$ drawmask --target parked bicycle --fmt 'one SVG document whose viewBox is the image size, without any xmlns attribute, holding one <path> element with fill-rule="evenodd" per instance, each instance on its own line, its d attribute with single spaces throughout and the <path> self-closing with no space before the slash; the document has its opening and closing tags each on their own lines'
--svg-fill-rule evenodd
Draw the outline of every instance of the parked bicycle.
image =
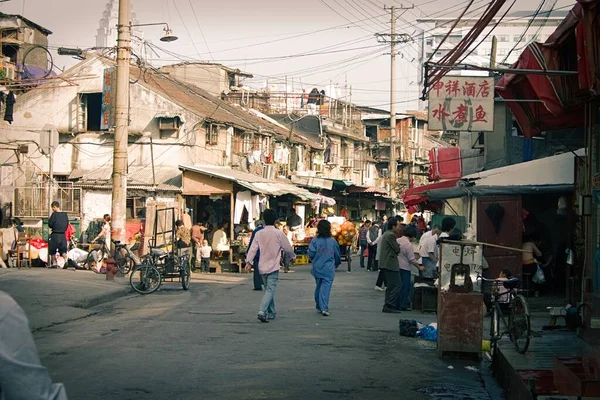
<svg viewBox="0 0 600 400">
<path fill-rule="evenodd" d="M 493 350 L 495 350 L 497 341 L 501 339 L 504 335 L 508 335 L 519 353 L 524 354 L 528 349 L 530 342 L 531 329 L 530 324 L 530 316 L 528 304 L 524 296 L 519 293 L 518 289 L 520 282 L 519 278 L 501 279 L 488 279 L 478 276 L 478 280 L 482 281 L 485 292 L 491 295 L 491 323 L 490 334 Z"/>
<path fill-rule="evenodd" d="M 172 283 L 176 279 L 180 280 L 183 290 L 189 290 L 191 273 L 190 270 L 190 257 L 187 253 L 179 255 L 177 252 L 168 252 L 164 250 L 165 245 L 156 247 L 149 246 L 149 253 L 143 256 L 140 265 L 133 268 L 130 277 L 130 284 L 133 290 L 141 294 L 150 294 L 158 290 L 165 279 L 170 279 Z"/>
<path fill-rule="evenodd" d="M 126 275 L 136 266 L 140 264 L 140 261 L 133 251 L 135 247 L 130 247 L 126 244 L 119 241 L 113 240 L 112 242 L 115 246 L 115 251 L 111 255 L 111 253 L 103 239 L 97 241 L 100 248 L 91 249 L 89 252 L 87 257 L 83 264 L 85 269 L 93 270 L 97 272 L 99 271 L 99 264 L 107 257 L 112 257 L 114 260 L 121 274 Z"/>
</svg>

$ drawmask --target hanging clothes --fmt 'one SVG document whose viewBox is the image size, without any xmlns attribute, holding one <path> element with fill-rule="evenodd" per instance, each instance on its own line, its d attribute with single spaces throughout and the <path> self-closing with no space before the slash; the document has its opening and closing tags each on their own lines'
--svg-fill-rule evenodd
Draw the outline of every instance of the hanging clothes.
<svg viewBox="0 0 600 400">
<path fill-rule="evenodd" d="M 4 120 L 12 124 L 13 120 L 13 113 L 14 105 L 16 102 L 16 97 L 12 90 L 10 91 L 7 97 L 6 102 L 6 106 Z"/>
<path fill-rule="evenodd" d="M 244 191 L 242 192 L 238 192 L 236 196 L 234 211 L 234 224 L 240 224 L 241 220 L 242 214 L 245 208 L 248 214 L 248 218 L 250 221 L 253 219 L 252 210 L 252 196 L 250 191 Z"/>
<path fill-rule="evenodd" d="M 260 218 L 260 216 L 268 207 L 268 197 L 263 195 L 259 195 L 259 213 L 256 217 L 256 218 Z"/>
<path fill-rule="evenodd" d="M 250 214 L 254 217 L 252 218 L 251 219 L 249 215 L 249 221 L 252 221 L 254 218 L 258 218 L 260 215 L 260 197 L 259 195 L 255 195 L 253 196 L 252 197 L 252 201 L 251 210 L 249 210 L 249 214 Z"/>
</svg>

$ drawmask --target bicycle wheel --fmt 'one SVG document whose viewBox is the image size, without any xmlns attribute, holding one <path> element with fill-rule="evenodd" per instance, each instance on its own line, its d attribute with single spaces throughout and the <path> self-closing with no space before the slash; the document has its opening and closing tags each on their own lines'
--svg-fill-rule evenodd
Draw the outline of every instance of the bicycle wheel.
<svg viewBox="0 0 600 400">
<path fill-rule="evenodd" d="M 185 290 L 189 290 L 190 286 L 190 268 L 188 264 L 185 265 L 180 268 L 180 272 L 181 276 L 180 276 L 182 287 Z"/>
<path fill-rule="evenodd" d="M 523 295 L 516 295 L 512 301 L 511 308 L 510 325 L 510 337 L 515 345 L 517 352 L 524 354 L 528 349 L 530 341 L 530 316 L 527 302 Z"/>
<path fill-rule="evenodd" d="M 145 263 L 133 269 L 130 276 L 130 284 L 133 290 L 141 294 L 148 294 L 152 293 L 158 289 L 162 282 L 162 276 L 156 267 L 148 263 Z"/>
<path fill-rule="evenodd" d="M 135 265 L 134 261 L 131 257 L 127 256 L 122 258 L 117 262 L 117 266 L 121 274 L 125 276 L 132 270 Z"/>
</svg>

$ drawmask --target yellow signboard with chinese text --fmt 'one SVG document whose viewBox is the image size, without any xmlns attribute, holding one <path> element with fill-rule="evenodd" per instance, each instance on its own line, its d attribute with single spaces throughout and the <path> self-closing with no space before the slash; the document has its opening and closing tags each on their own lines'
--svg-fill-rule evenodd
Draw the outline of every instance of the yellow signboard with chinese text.
<svg viewBox="0 0 600 400">
<path fill-rule="evenodd" d="M 432 86 L 429 95 L 428 124 L 430 130 L 453 131 L 473 131 L 477 132 L 494 130 L 494 77 L 476 77 L 446 76 Z"/>
</svg>

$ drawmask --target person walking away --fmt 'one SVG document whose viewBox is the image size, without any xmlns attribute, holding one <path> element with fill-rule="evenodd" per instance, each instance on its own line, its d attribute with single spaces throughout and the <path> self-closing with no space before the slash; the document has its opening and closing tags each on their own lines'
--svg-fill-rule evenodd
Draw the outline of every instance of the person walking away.
<svg viewBox="0 0 600 400">
<path fill-rule="evenodd" d="M 208 240 L 204 239 L 202 242 L 202 245 L 198 250 L 200 257 L 200 271 L 208 273 L 210 272 L 210 259 L 212 252 L 212 247 L 208 244 Z"/>
<path fill-rule="evenodd" d="M 42 366 L 26 314 L 10 295 L 0 290 L 0 399 L 33 399 L 56 400 L 67 400 L 66 390 L 62 384 L 54 384 L 46 368 Z"/>
<path fill-rule="evenodd" d="M 192 226 L 191 231 L 191 242 L 192 248 L 191 263 L 191 267 L 192 271 L 196 269 L 198 260 L 198 259 L 202 258 L 199 255 L 200 248 L 203 246 L 204 236 L 204 229 L 201 223 L 197 223 Z"/>
<path fill-rule="evenodd" d="M 253 272 L 253 279 L 254 289 L 252 290 L 258 291 L 262 291 L 262 277 L 260 276 L 259 267 L 258 269 L 260 254 L 260 249 L 254 257 Z M 252 244 L 256 234 L 264 228 L 264 225 L 261 221 L 253 232 L 251 236 L 248 247 L 248 252 Z"/>
<path fill-rule="evenodd" d="M 419 254 L 421 258 L 421 263 L 424 268 L 419 275 L 426 279 L 437 279 L 437 265 L 438 261 L 437 246 L 438 236 L 441 232 L 440 225 L 435 225 L 432 230 L 423 234 L 419 243 Z"/>
<path fill-rule="evenodd" d="M 282 229 L 283 232 L 286 236 L 289 242 L 292 247 L 294 246 L 293 239 L 293 233 L 289 228 L 287 225 L 284 225 Z M 290 269 L 290 265 L 291 263 L 289 259 L 285 257 L 282 257 L 283 265 L 284 269 L 284 273 L 288 273 Z"/>
<path fill-rule="evenodd" d="M 396 218 L 393 217 L 388 220 L 388 230 L 382 236 L 379 246 L 381 246 L 380 253 L 380 263 L 379 268 L 384 270 L 384 277 L 387 287 L 385 295 L 385 302 L 382 311 L 385 313 L 401 313 L 397 306 L 399 300 L 400 282 L 398 255 L 400 252 L 400 246 L 397 241 L 397 237 L 401 232 L 402 229 L 400 223 Z"/>
<path fill-rule="evenodd" d="M 68 228 L 69 222 L 67 213 L 61 211 L 60 204 L 56 201 L 51 203 L 52 214 L 48 221 L 48 225 L 52 232 L 49 239 L 49 255 L 51 259 L 50 266 L 55 268 L 57 265 L 57 261 L 55 256 L 57 252 L 65 261 L 67 258 L 67 242 L 65 234 Z"/>
<path fill-rule="evenodd" d="M 360 268 L 365 268 L 365 258 L 364 253 L 368 247 L 368 242 L 367 237 L 369 230 L 371 226 L 371 220 L 366 220 L 360 228 L 359 231 L 359 236 L 358 234 L 360 257 L 359 255 L 360 263 Z"/>
<path fill-rule="evenodd" d="M 341 259 L 340 248 L 336 240 L 331 237 L 331 222 L 322 219 L 317 226 L 317 237 L 313 239 L 310 243 L 308 251 L 309 259 L 312 264 L 311 273 L 315 279 L 316 285 L 314 296 L 317 311 L 324 316 L 329 316 L 329 300 L 336 267 L 341 264 Z"/>
<path fill-rule="evenodd" d="M 291 259 L 296 257 L 294 251 L 287 238 L 283 232 L 275 228 L 275 222 L 277 218 L 276 212 L 270 208 L 264 211 L 264 221 L 266 226 L 256 234 L 246 257 L 246 269 L 248 272 L 254 263 L 255 257 L 260 249 L 258 266 L 265 288 L 264 294 L 259 309 L 257 317 L 261 322 L 268 322 L 276 317 L 275 303 L 274 299 L 279 277 L 279 269 L 282 255 Z"/>
<path fill-rule="evenodd" d="M 398 256 L 398 260 L 400 271 L 401 287 L 397 307 L 402 311 L 412 311 L 410 297 L 411 289 L 413 284 L 411 270 L 415 268 L 422 270 L 426 269 L 419 265 L 415 255 L 413 246 L 411 241 L 416 237 L 417 232 L 416 227 L 408 226 L 403 229 L 402 236 L 396 240 L 401 248 Z"/>
<path fill-rule="evenodd" d="M 189 253 L 190 248 L 191 236 L 190 230 L 185 226 L 183 220 L 177 220 L 175 223 L 176 231 L 175 240 L 175 244 L 178 251 L 178 256 L 182 256 Z"/>
<path fill-rule="evenodd" d="M 378 268 L 376 257 L 377 249 L 377 242 L 378 238 L 382 235 L 382 231 L 377 223 L 373 223 L 369 228 L 367 233 L 368 253 L 367 271 L 376 271 Z"/>
</svg>

